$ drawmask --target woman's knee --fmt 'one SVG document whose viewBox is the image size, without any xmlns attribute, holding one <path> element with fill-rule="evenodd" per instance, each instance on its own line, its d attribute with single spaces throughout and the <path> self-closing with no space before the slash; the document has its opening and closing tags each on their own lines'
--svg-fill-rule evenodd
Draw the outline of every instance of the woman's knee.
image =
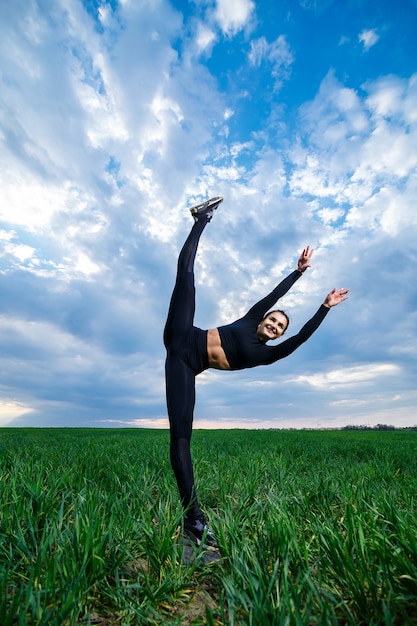
<svg viewBox="0 0 417 626">
<path fill-rule="evenodd" d="M 174 446 L 179 445 L 180 441 L 187 441 L 189 445 L 191 440 L 192 434 L 192 427 L 193 419 L 187 419 L 175 420 L 170 417 L 170 443 Z"/>
</svg>

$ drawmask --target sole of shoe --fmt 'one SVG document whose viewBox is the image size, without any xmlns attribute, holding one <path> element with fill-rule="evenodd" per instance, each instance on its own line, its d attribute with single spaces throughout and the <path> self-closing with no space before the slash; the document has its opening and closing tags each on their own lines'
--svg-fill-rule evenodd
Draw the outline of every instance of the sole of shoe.
<svg viewBox="0 0 417 626">
<path fill-rule="evenodd" d="M 205 536 L 201 539 L 195 535 L 192 531 L 188 529 L 184 529 L 184 531 L 187 536 L 197 547 L 201 546 L 204 550 L 213 551 L 218 551 L 218 547 L 213 545 L 207 544 L 205 541 Z"/>
<path fill-rule="evenodd" d="M 215 197 L 208 200 L 200 204 L 194 206 L 189 209 L 193 217 L 198 219 L 198 218 L 216 210 L 219 205 L 223 200 L 223 197 L 219 196 L 220 197 Z"/>
</svg>

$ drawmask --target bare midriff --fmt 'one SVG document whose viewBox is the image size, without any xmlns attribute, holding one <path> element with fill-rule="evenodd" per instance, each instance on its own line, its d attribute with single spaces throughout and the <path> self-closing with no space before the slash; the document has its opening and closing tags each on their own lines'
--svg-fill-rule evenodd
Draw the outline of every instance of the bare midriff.
<svg viewBox="0 0 417 626">
<path fill-rule="evenodd" d="M 230 370 L 231 368 L 221 344 L 221 341 L 218 329 L 209 329 L 207 333 L 207 351 L 208 357 L 209 367 L 216 369 L 223 370 Z"/>
</svg>

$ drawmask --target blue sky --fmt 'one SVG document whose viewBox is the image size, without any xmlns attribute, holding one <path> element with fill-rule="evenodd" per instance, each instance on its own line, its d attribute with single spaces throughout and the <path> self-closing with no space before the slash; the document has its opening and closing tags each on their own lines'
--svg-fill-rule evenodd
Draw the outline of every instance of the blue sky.
<svg viewBox="0 0 417 626">
<path fill-rule="evenodd" d="M 350 300 L 332 310 L 314 336 L 290 357 L 273 365 L 239 372 L 209 371 L 198 377 L 195 428 L 216 427 L 269 428 L 338 427 L 350 424 L 417 425 L 417 290 L 415 276 L 417 261 L 417 1 L 257 1 L 77 0 L 17 0 L 0 5 L 1 104 L 0 233 L 0 426 L 167 426 L 164 392 L 162 331 L 175 275 L 176 258 L 192 223 L 187 207 L 216 194 L 226 198 L 203 236 L 196 265 L 197 293 L 196 325 L 206 329 L 235 320 L 294 268 L 300 251 L 309 243 L 315 250 L 312 267 L 280 303 L 292 320 L 288 333 L 297 332 L 333 287 L 351 287 Z"/>
</svg>

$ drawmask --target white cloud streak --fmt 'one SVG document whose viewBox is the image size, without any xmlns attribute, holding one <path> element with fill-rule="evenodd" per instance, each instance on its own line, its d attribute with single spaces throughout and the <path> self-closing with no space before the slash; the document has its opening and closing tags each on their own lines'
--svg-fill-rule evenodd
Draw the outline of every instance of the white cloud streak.
<svg viewBox="0 0 417 626">
<path fill-rule="evenodd" d="M 311 385 L 313 387 L 324 389 L 328 389 L 338 387 L 348 387 L 365 385 L 382 377 L 400 374 L 401 368 L 394 364 L 385 363 L 387 364 L 367 364 L 348 368 L 313 374 L 306 376 L 302 375 L 295 378 L 294 382 Z"/>
<path fill-rule="evenodd" d="M 251 42 L 251 47 L 249 55 L 249 61 L 252 66 L 259 67 L 264 63 L 269 65 L 271 69 L 271 75 L 274 80 L 275 90 L 281 87 L 285 79 L 288 79 L 291 67 L 294 61 L 294 57 L 284 36 L 280 35 L 276 40 L 269 44 L 264 36 Z"/>
</svg>

